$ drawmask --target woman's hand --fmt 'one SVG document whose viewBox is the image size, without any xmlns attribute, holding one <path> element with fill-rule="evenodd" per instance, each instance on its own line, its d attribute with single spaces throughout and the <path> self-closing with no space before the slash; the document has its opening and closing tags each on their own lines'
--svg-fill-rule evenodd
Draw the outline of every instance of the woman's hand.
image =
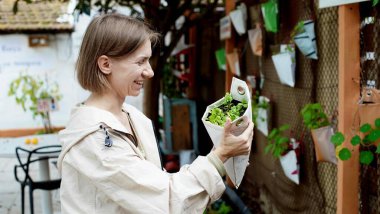
<svg viewBox="0 0 380 214">
<path fill-rule="evenodd" d="M 241 122 L 242 126 L 237 126 L 231 123 L 231 120 L 228 118 L 225 124 L 224 129 L 224 133 L 222 141 L 218 147 L 213 152 L 219 157 L 222 162 L 225 162 L 228 158 L 241 155 L 245 155 L 249 154 L 253 137 L 253 130 L 254 124 L 245 117 L 243 120 L 247 122 Z"/>
</svg>

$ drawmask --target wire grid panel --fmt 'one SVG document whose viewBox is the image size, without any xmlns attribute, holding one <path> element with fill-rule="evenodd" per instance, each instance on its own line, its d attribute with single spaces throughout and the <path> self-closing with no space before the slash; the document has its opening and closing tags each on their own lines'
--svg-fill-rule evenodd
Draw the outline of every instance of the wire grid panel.
<svg viewBox="0 0 380 214">
<path fill-rule="evenodd" d="M 374 81 L 376 89 L 380 87 L 379 80 L 380 71 L 379 73 L 380 47 L 379 43 L 380 23 L 380 10 L 379 6 L 373 8 L 370 2 L 360 3 L 361 26 L 360 37 L 361 70 L 360 76 L 361 78 L 361 88 L 366 86 L 368 81 Z M 380 213 L 380 159 L 379 155 L 375 155 L 375 159 L 369 166 L 361 165 L 360 170 L 360 213 L 365 214 Z M 360 150 L 365 150 L 369 148 L 361 147 Z M 368 149 L 376 149 L 373 147 Z"/>
<path fill-rule="evenodd" d="M 327 115 L 333 116 L 338 106 L 338 80 L 339 82 L 338 73 L 338 9 L 336 6 L 331 8 L 321 9 L 317 11 L 317 23 L 316 30 L 318 49 L 318 59 L 315 85 L 316 93 L 316 102 L 321 103 Z M 325 213 L 336 213 L 337 193 L 337 166 L 331 163 L 323 162 L 318 164 L 318 171 L 320 186 L 323 192 L 325 203 Z"/>
<path fill-rule="evenodd" d="M 267 141 L 266 137 L 258 131 L 255 132 L 256 152 L 252 154 L 251 161 L 252 165 L 248 168 L 247 179 L 259 183 L 261 188 L 260 197 L 274 206 L 265 207 L 268 213 L 336 213 L 336 196 L 337 170 L 335 165 L 327 163 L 316 163 L 314 147 L 309 131 L 304 126 L 299 112 L 306 103 L 319 102 L 324 106 L 327 114 L 331 116 L 337 107 L 338 99 L 338 17 L 337 7 L 320 10 L 312 10 L 311 8 L 317 8 L 317 0 L 313 1 L 286 0 L 280 2 L 280 19 L 281 27 L 280 32 L 274 35 L 266 35 L 268 39 L 266 45 L 277 45 L 289 41 L 289 34 L 298 21 L 315 18 L 319 60 L 315 61 L 306 58 L 296 49 L 296 86 L 292 88 L 281 84 L 275 69 L 270 55 L 263 57 L 261 70 L 265 77 L 262 94 L 271 100 L 271 114 L 272 118 L 269 122 L 269 127 L 278 127 L 286 123 L 290 125 L 292 130 L 287 134 L 302 140 L 302 153 L 300 163 L 300 185 L 293 184 L 284 174 L 280 163 L 270 155 L 265 155 L 263 151 Z"/>
</svg>

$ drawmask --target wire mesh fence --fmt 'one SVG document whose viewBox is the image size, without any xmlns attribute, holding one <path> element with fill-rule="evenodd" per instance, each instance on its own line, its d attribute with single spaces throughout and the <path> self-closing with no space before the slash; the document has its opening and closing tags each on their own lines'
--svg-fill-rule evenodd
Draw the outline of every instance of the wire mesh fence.
<svg viewBox="0 0 380 214">
<path fill-rule="evenodd" d="M 274 159 L 271 155 L 265 155 L 263 151 L 267 141 L 266 137 L 259 131 L 255 132 L 256 151 L 251 158 L 252 165 L 248 168 L 245 185 L 249 186 L 253 183 L 260 189 L 259 200 L 265 213 L 336 213 L 336 204 L 337 168 L 334 164 L 323 162 L 316 162 L 314 145 L 309 130 L 304 126 L 300 112 L 305 104 L 318 102 L 322 104 L 327 115 L 332 116 L 337 109 L 338 100 L 338 8 L 318 9 L 318 1 L 304 0 L 288 0 L 279 2 L 280 31 L 276 34 L 266 33 L 266 46 L 276 46 L 290 41 L 289 35 L 298 21 L 311 19 L 315 21 L 315 26 L 319 60 L 312 60 L 304 57 L 300 51 L 296 50 L 296 83 L 294 88 L 281 84 L 271 58 L 270 48 L 266 48 L 267 53 L 262 59 L 261 71 L 264 75 L 264 84 L 261 94 L 271 99 L 271 114 L 272 118 L 269 122 L 269 129 L 279 127 L 284 124 L 289 124 L 291 128 L 289 135 L 301 141 L 302 150 L 300 158 L 300 184 L 298 185 L 290 181 L 285 175 L 278 159 Z"/>
<path fill-rule="evenodd" d="M 338 105 L 338 35 L 338 7 L 318 9 L 318 0 L 284 0 L 279 2 L 279 9 L 280 29 L 278 33 L 265 33 L 265 55 L 259 59 L 253 58 L 259 60 L 260 70 L 264 77 L 264 85 L 260 94 L 267 97 L 271 100 L 270 117 L 268 121 L 269 130 L 287 123 L 291 126 L 290 136 L 297 138 L 302 141 L 302 154 L 300 160 L 300 185 L 294 184 L 286 177 L 278 160 L 269 155 L 263 153 L 268 138 L 259 131 L 255 131 L 255 150 L 252 154 L 246 177 L 243 185 L 243 189 L 239 191 L 249 206 L 249 201 L 255 201 L 254 212 L 259 213 L 337 213 L 337 165 L 325 162 L 316 162 L 314 145 L 310 133 L 303 124 L 300 111 L 306 103 L 321 103 L 327 115 L 331 117 L 336 114 Z M 311 19 L 315 20 L 315 27 L 318 51 L 318 60 L 312 60 L 305 58 L 297 49 L 296 54 L 296 83 L 294 88 L 283 85 L 280 81 L 271 58 L 273 47 L 290 41 L 289 34 L 298 21 Z M 380 28 L 380 6 L 372 7 L 371 2 L 362 2 L 360 6 L 361 21 L 360 40 L 361 71 L 360 76 L 360 84 L 362 88 L 370 81 L 376 88 L 380 88 L 379 78 L 380 48 L 379 42 Z M 359 212 L 365 214 L 380 213 L 380 158 L 378 154 L 370 166 L 360 165 L 360 193 L 359 197 L 360 207 Z M 337 130 L 338 118 L 331 118 L 333 128 Z M 247 54 L 245 60 L 253 59 L 251 54 Z M 261 211 L 257 211 L 257 202 L 261 205 Z M 255 63 L 247 63 L 247 69 L 250 70 L 250 65 Z"/>
</svg>

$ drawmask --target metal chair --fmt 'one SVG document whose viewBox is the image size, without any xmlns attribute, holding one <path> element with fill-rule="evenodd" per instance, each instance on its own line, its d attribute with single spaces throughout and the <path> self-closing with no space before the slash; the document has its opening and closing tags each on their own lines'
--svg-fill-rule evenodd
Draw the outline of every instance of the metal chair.
<svg viewBox="0 0 380 214">
<path fill-rule="evenodd" d="M 24 199 L 25 187 L 28 186 L 29 188 L 30 212 L 32 214 L 34 213 L 33 195 L 33 191 L 37 189 L 44 190 L 52 190 L 60 188 L 61 179 L 37 181 L 34 180 L 29 173 L 30 165 L 36 163 L 43 161 L 48 161 L 53 158 L 57 158 L 61 150 L 61 145 L 53 145 L 47 146 L 39 147 L 33 150 L 28 150 L 21 147 L 16 147 L 16 155 L 20 165 L 15 165 L 14 170 L 15 179 L 20 183 L 21 187 L 21 198 L 22 214 L 25 212 L 24 205 Z M 19 172 L 21 167 L 23 175 L 19 177 Z M 21 158 L 25 156 L 27 158 Z"/>
</svg>

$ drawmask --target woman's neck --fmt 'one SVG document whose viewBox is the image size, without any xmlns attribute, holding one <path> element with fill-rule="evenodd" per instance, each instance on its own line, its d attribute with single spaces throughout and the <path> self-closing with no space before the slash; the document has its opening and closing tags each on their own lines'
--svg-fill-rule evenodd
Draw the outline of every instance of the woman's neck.
<svg viewBox="0 0 380 214">
<path fill-rule="evenodd" d="M 103 94 L 96 93 L 92 93 L 88 99 L 85 102 L 86 105 L 91 106 L 97 107 L 101 109 L 106 110 L 114 114 L 115 115 L 120 115 L 122 112 L 122 106 L 124 102 L 125 99 L 119 98 L 110 93 L 101 93 Z"/>
</svg>

